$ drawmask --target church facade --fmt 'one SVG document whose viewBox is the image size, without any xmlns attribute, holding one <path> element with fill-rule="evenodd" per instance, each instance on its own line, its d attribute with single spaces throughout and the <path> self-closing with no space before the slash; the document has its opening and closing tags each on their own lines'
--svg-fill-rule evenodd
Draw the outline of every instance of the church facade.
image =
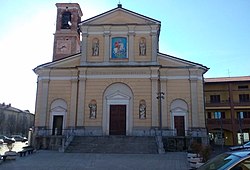
<svg viewBox="0 0 250 170">
<path fill-rule="evenodd" d="M 203 65 L 158 52 L 161 22 L 151 18 L 126 9 L 120 4 L 115 8 L 86 20 L 81 21 L 82 12 L 80 6 L 76 3 L 57 3 L 57 18 L 56 31 L 54 35 L 54 46 L 53 61 L 37 66 L 34 70 L 38 77 L 35 116 L 35 137 L 64 136 L 70 134 L 84 136 L 122 135 L 129 136 L 153 136 L 160 131 L 162 136 L 197 136 L 205 139 L 207 135 L 205 124 L 204 107 L 203 74 L 209 69 Z"/>
</svg>

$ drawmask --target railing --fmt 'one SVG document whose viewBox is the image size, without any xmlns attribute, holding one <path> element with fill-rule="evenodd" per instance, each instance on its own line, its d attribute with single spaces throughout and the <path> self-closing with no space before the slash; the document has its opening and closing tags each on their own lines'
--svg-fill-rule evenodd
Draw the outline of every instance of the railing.
<svg viewBox="0 0 250 170">
<path fill-rule="evenodd" d="M 228 100 L 223 100 L 216 102 L 206 101 L 205 105 L 207 106 L 205 107 L 230 107 L 230 101 Z M 234 100 L 233 103 L 234 106 L 250 106 L 250 101 L 244 101 Z"/>
<path fill-rule="evenodd" d="M 246 102 L 238 101 L 234 101 L 234 106 L 250 106 L 250 101 L 244 101 Z"/>
<path fill-rule="evenodd" d="M 230 119 L 207 119 L 207 124 L 215 125 L 226 124 L 232 124 L 232 120 Z"/>
<path fill-rule="evenodd" d="M 35 131 L 36 136 L 64 136 L 66 137 L 72 134 L 74 134 L 75 130 L 76 129 L 71 128 L 69 129 L 65 129 L 59 130 L 55 129 L 53 133 L 53 129 L 41 128 L 36 128 Z"/>
<path fill-rule="evenodd" d="M 249 126 L 250 122 L 250 118 L 245 118 L 240 120 L 241 122 L 241 124 L 242 126 L 247 125 Z M 235 121 L 235 124 L 239 124 L 240 123 L 238 119 L 233 120 Z"/>
<path fill-rule="evenodd" d="M 220 124 L 226 125 L 233 124 L 231 123 L 239 124 L 239 120 L 237 119 L 231 120 L 233 119 L 221 119 L 223 120 L 219 119 L 207 119 L 207 124 L 210 125 L 222 125 Z M 244 125 L 248 125 L 249 127 L 250 122 L 250 118 L 245 118 L 241 120 L 241 124 Z"/>
<path fill-rule="evenodd" d="M 213 107 L 218 106 L 223 107 L 224 105 L 224 107 L 228 106 L 229 108 L 230 104 L 229 100 L 222 100 L 218 102 L 214 102 L 208 101 L 206 103 L 206 107 Z"/>
<path fill-rule="evenodd" d="M 198 128 L 195 129 L 185 130 L 177 132 L 179 131 L 176 129 L 162 129 L 160 133 L 160 130 L 155 131 L 155 136 L 159 136 L 161 133 L 161 136 L 166 137 L 205 137 L 207 136 L 206 131 L 206 130 Z"/>
<path fill-rule="evenodd" d="M 39 138 L 42 137 L 44 137 L 50 139 L 57 138 L 57 136 L 60 140 L 61 141 L 59 146 L 59 150 L 60 152 L 64 152 L 73 139 L 75 135 L 75 129 L 72 128 L 68 129 L 63 129 L 59 131 L 55 129 L 54 130 L 52 129 L 40 128 L 36 128 L 35 132 L 35 136 Z"/>
</svg>

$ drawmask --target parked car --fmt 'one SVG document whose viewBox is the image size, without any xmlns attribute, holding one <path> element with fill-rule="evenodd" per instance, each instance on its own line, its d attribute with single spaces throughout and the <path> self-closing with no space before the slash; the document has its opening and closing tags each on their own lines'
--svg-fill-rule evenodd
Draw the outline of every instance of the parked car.
<svg viewBox="0 0 250 170">
<path fill-rule="evenodd" d="M 15 143 L 15 139 L 13 137 L 13 139 L 3 135 L 0 135 L 0 139 L 3 139 L 4 143 Z"/>
<path fill-rule="evenodd" d="M 20 135 L 12 135 L 11 137 L 15 139 L 15 141 L 25 142 L 28 141 L 27 138 Z"/>
<path fill-rule="evenodd" d="M 210 160 L 198 168 L 198 170 L 249 170 L 250 168 L 250 150 L 238 150 L 240 151 L 226 152 L 215 157 Z"/>
<path fill-rule="evenodd" d="M 232 152 L 233 151 L 244 149 L 250 149 L 250 141 L 242 145 L 234 146 L 233 146 L 229 148 Z"/>
</svg>

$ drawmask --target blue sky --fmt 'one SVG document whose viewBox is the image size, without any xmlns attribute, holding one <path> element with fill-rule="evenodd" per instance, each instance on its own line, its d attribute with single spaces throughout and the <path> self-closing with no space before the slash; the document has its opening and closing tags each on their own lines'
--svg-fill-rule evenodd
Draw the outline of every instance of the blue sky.
<svg viewBox="0 0 250 170">
<path fill-rule="evenodd" d="M 160 52 L 175 56 L 187 60 L 205 65 L 211 69 L 203 76 L 208 77 L 250 76 L 250 0 L 146 0 L 120 0 L 123 7 L 127 9 L 155 19 L 161 21 L 161 29 L 159 45 L 160 47 Z M 36 83 L 36 76 L 32 69 L 41 64 L 52 61 L 53 35 L 55 31 L 56 13 L 56 8 L 55 3 L 60 2 L 75 2 L 79 3 L 83 12 L 82 20 L 89 18 L 117 7 L 118 0 L 101 0 L 97 1 L 89 0 L 72 1 L 38 0 L 14 0 L 10 1 L 3 1 L 0 6 L 1 14 L 0 40 L 1 64 L 0 103 L 4 102 L 13 106 L 24 110 L 27 109 L 34 113 L 35 107 Z"/>
</svg>

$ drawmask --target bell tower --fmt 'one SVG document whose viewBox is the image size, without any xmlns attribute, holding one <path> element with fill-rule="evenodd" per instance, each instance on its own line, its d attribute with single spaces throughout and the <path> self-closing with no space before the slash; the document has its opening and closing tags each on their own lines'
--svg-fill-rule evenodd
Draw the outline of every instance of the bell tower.
<svg viewBox="0 0 250 170">
<path fill-rule="evenodd" d="M 80 51 L 80 32 L 78 27 L 78 23 L 81 22 L 82 12 L 80 7 L 78 3 L 56 3 L 57 11 L 56 31 L 54 35 L 54 40 L 53 57 L 53 61 L 61 59 L 73 54 L 79 53 Z"/>
</svg>

